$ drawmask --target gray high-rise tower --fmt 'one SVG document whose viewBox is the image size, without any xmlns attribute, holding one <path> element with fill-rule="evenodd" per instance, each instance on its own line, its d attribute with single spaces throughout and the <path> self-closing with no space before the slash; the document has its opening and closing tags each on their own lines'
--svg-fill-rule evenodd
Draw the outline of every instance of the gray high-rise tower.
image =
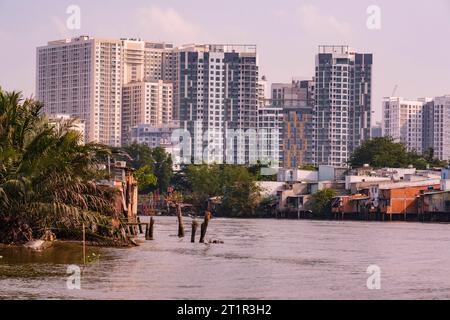
<svg viewBox="0 0 450 320">
<path fill-rule="evenodd" d="M 315 77 L 316 81 L 315 94 L 313 139 L 314 146 L 313 157 L 315 165 L 322 165 L 345 166 L 351 153 L 365 140 L 370 139 L 371 117 L 371 94 L 372 72 L 372 54 L 360 54 L 346 46 L 319 46 L 319 52 L 316 58 L 316 72 Z"/>
<path fill-rule="evenodd" d="M 192 139 L 192 156 L 196 162 L 216 163 L 249 163 L 249 159 L 257 153 L 252 149 L 254 146 L 246 135 L 257 131 L 258 107 L 257 85 L 258 81 L 258 70 L 256 46 L 252 45 L 196 45 L 180 48 L 180 122 L 182 127 L 188 130 Z M 227 136 L 231 131 L 244 133 L 239 137 L 227 140 Z"/>
</svg>

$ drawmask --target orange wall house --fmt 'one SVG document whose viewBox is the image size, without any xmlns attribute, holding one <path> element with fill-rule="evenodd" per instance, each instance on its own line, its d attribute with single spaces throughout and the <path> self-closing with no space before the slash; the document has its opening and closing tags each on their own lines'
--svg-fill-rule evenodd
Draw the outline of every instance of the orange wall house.
<svg viewBox="0 0 450 320">
<path fill-rule="evenodd" d="M 347 195 L 336 197 L 332 200 L 332 213 L 364 213 L 370 211 L 367 207 L 367 203 L 369 202 L 370 198 L 369 196 L 362 194 L 357 194 L 353 195 Z"/>
<path fill-rule="evenodd" d="M 380 201 L 380 212 L 388 214 L 417 214 L 419 206 L 418 199 L 421 192 L 428 191 L 432 188 L 435 190 L 439 190 L 440 186 L 439 184 L 435 185 L 425 186 L 403 187 L 394 187 L 386 189 L 380 189 L 379 197 Z"/>
</svg>

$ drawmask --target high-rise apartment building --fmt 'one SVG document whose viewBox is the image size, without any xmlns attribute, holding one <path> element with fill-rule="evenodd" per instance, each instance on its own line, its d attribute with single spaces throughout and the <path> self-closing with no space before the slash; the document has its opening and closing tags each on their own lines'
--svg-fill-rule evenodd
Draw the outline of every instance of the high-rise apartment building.
<svg viewBox="0 0 450 320">
<path fill-rule="evenodd" d="M 313 164 L 312 155 L 312 122 L 313 116 L 311 107 L 287 107 L 283 109 L 283 150 L 282 163 L 284 168 L 298 168 L 308 164 Z"/>
<path fill-rule="evenodd" d="M 181 126 L 189 131 L 191 136 L 191 156 L 196 163 L 202 162 L 233 163 L 250 163 L 257 153 L 254 137 L 257 127 L 257 118 L 258 96 L 257 92 L 258 76 L 258 68 L 256 46 L 252 45 L 195 45 L 180 48 L 180 84 L 179 96 L 180 106 L 180 118 Z"/>
<path fill-rule="evenodd" d="M 431 98 L 422 98 L 414 100 L 392 97 L 384 98 L 383 103 L 383 136 L 392 137 L 395 142 L 403 143 L 409 151 L 414 151 L 420 154 L 432 149 L 435 157 L 441 160 L 450 160 L 450 95 Z"/>
<path fill-rule="evenodd" d="M 36 98 L 44 103 L 44 111 L 50 115 L 57 114 L 69 114 L 85 121 L 86 129 L 86 140 L 117 146 L 121 144 L 121 134 L 122 130 L 121 119 L 122 86 L 134 81 L 155 81 L 162 80 L 176 82 L 178 75 L 178 56 L 176 50 L 169 44 L 144 42 L 138 39 L 124 39 L 118 40 L 98 39 L 86 36 L 81 36 L 76 38 L 48 42 L 47 46 L 37 47 L 36 70 Z M 173 99 L 173 110 L 177 110 L 176 99 Z"/>
<path fill-rule="evenodd" d="M 433 147 L 435 156 L 442 160 L 450 160 L 450 95 L 445 95 L 447 96 L 435 97 L 434 100 L 433 113 L 434 117 L 433 136 L 433 140 L 432 147 Z"/>
<path fill-rule="evenodd" d="M 293 80 L 289 83 L 273 83 L 271 86 L 271 96 L 273 106 L 292 107 L 298 107 L 313 106 L 311 104 L 314 100 L 314 84 L 314 80 Z"/>
<path fill-rule="evenodd" d="M 179 124 L 175 121 L 169 124 L 159 125 L 141 124 L 134 126 L 131 130 L 131 143 L 145 144 L 151 148 L 162 147 L 167 148 L 172 145 L 171 139 L 173 131 L 179 129 Z"/>
<path fill-rule="evenodd" d="M 297 168 L 312 163 L 312 131 L 313 125 L 312 121 L 313 117 L 314 91 L 314 81 L 309 80 L 299 81 L 294 80 L 290 83 L 274 83 L 271 88 L 273 105 L 282 108 L 282 150 L 281 163 L 284 168 Z"/>
<path fill-rule="evenodd" d="M 382 124 L 382 123 L 377 121 L 372 127 L 371 130 L 371 137 L 373 138 L 377 137 L 381 137 L 383 136 L 382 129 L 383 131 Z"/>
<path fill-rule="evenodd" d="M 446 95 L 444 96 L 436 97 L 431 101 L 426 102 L 423 107 L 423 150 L 425 151 L 433 148 L 434 156 L 442 160 L 450 160 L 450 95 Z"/>
<path fill-rule="evenodd" d="M 434 104 L 434 99 L 423 104 L 422 111 L 422 150 L 425 152 L 429 151 L 432 147 L 434 150 L 434 129 L 435 125 Z M 383 117 L 384 120 L 384 114 Z"/>
<path fill-rule="evenodd" d="M 124 54 L 124 65 L 123 69 L 124 77 L 123 84 L 139 81 L 152 82 L 157 82 L 161 80 L 167 83 L 172 83 L 174 96 L 173 102 L 172 113 L 177 112 L 177 101 L 175 94 L 177 90 L 178 74 L 178 51 L 172 44 L 147 42 L 137 39 L 122 39 Z"/>
<path fill-rule="evenodd" d="M 267 106 L 270 98 L 270 93 L 268 89 L 269 85 L 267 80 L 265 76 L 264 76 L 259 80 L 258 81 L 257 87 L 258 107 L 262 108 Z"/>
<path fill-rule="evenodd" d="M 166 125 L 172 122 L 173 92 L 173 83 L 160 80 L 152 82 L 132 82 L 123 86 L 122 95 L 122 144 L 125 145 L 131 143 L 131 128 L 143 124 L 148 124 L 154 126 Z"/>
<path fill-rule="evenodd" d="M 282 162 L 283 150 L 283 109 L 278 107 L 268 106 L 264 106 L 262 107 L 258 107 L 258 119 L 257 124 L 258 132 L 257 130 L 258 138 L 258 160 L 265 164 L 269 164 L 274 167 L 280 166 Z"/>
<path fill-rule="evenodd" d="M 50 115 L 61 114 L 67 114 L 85 121 L 86 138 L 87 142 L 94 141 L 119 147 L 121 140 L 121 88 L 123 80 L 123 75 L 121 67 L 123 57 L 122 42 L 118 40 L 95 39 L 85 36 L 76 38 L 49 42 L 47 46 L 37 48 L 37 54 L 36 95 L 37 99 L 44 103 L 44 112 Z"/>
<path fill-rule="evenodd" d="M 389 136 L 396 142 L 401 142 L 407 147 L 408 151 L 415 151 L 422 154 L 423 148 L 423 107 L 427 99 L 409 100 L 398 97 L 390 97 L 383 100 L 383 136 Z"/>
<path fill-rule="evenodd" d="M 371 114 L 372 54 L 360 54 L 346 46 L 320 46 L 316 59 L 315 82 L 315 91 L 313 143 L 314 144 L 313 157 L 315 165 L 322 165 L 345 166 L 349 157 L 354 149 L 360 146 L 362 142 L 370 138 Z"/>
</svg>

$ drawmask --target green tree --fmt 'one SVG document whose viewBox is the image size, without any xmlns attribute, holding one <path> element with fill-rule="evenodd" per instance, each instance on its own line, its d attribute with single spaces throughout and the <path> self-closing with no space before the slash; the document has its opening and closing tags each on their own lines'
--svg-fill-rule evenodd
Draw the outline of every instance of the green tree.
<svg viewBox="0 0 450 320">
<path fill-rule="evenodd" d="M 301 165 L 300 170 L 313 171 L 318 171 L 318 168 L 313 165 L 309 164 L 307 164 L 302 166 Z"/>
<path fill-rule="evenodd" d="M 243 216 L 255 216 L 257 207 L 258 207 L 260 198 L 260 188 L 257 186 L 255 176 L 253 176 L 245 166 L 225 166 L 223 172 L 222 197 L 223 195 L 222 203 L 219 208 L 220 214 L 224 216 L 232 216 L 236 217 Z"/>
<path fill-rule="evenodd" d="M 205 210 L 207 202 L 209 198 L 214 196 L 218 196 L 222 194 L 221 189 L 222 184 L 221 175 L 221 170 L 219 166 L 215 164 L 211 165 L 201 164 L 203 165 L 189 165 L 186 170 L 186 177 L 188 182 L 191 187 L 192 192 L 191 196 L 193 204 L 199 212 L 200 211 Z"/>
<path fill-rule="evenodd" d="M 425 151 L 423 155 L 424 158 L 427 162 L 430 167 L 444 167 L 448 166 L 448 162 L 439 160 L 435 155 L 434 148 L 431 147 L 426 150 Z"/>
<path fill-rule="evenodd" d="M 423 155 L 413 151 L 408 152 L 406 148 L 403 144 L 394 142 L 392 138 L 388 137 L 379 137 L 366 141 L 354 151 L 350 158 L 349 164 L 354 167 L 362 167 L 365 163 L 377 168 L 387 167 L 400 168 L 411 165 L 418 169 L 425 169 L 432 166 L 437 167 L 443 167 L 449 164 L 445 161 L 441 161 L 434 157 L 434 150 L 430 149 L 426 150 Z"/>
<path fill-rule="evenodd" d="M 159 147 L 152 149 L 145 144 L 135 144 L 137 143 L 125 146 L 118 150 L 116 153 L 130 164 L 134 168 L 138 170 L 136 174 L 141 177 L 141 182 L 147 181 L 147 183 L 143 183 L 140 192 L 148 192 L 158 189 L 163 192 L 166 192 L 168 186 L 169 186 L 173 176 L 173 171 L 172 169 L 173 165 L 171 155 L 166 152 L 163 148 Z M 130 159 L 123 157 L 123 153 L 129 155 Z M 120 156 L 121 152 L 122 150 L 122 155 Z"/>
<path fill-rule="evenodd" d="M 152 168 L 148 165 L 143 165 L 133 173 L 138 183 L 139 192 L 146 193 L 150 192 L 152 188 L 154 188 L 157 184 L 157 179 L 153 172 Z"/>
<path fill-rule="evenodd" d="M 115 190 L 109 187 L 97 185 L 94 180 L 105 173 L 99 170 L 99 156 L 108 153 L 109 149 L 97 144 L 80 145 L 80 135 L 65 125 L 58 129 L 48 123 L 41 111 L 43 105 L 31 99 L 23 100 L 21 93 L 7 93 L 0 90 L 0 242 L 18 243 L 41 237 L 48 228 L 61 237 L 78 238 L 81 234 L 81 225 L 86 225 L 88 237 L 95 238 L 121 239 L 119 215 L 114 206 Z"/>
<path fill-rule="evenodd" d="M 261 199 L 260 194 L 261 191 L 257 183 L 257 179 L 250 171 L 247 167 L 239 165 L 221 165 L 213 164 L 211 165 L 203 164 L 201 165 L 191 165 L 187 167 L 185 175 L 188 182 L 191 187 L 191 194 L 186 198 L 191 200 L 197 211 L 201 211 L 206 209 L 208 199 L 212 197 L 219 197 L 222 199 L 221 204 L 217 206 L 217 211 L 220 215 L 231 217 L 255 216 Z"/>
<path fill-rule="evenodd" d="M 409 166 L 408 162 L 409 158 L 407 150 L 403 144 L 393 142 L 392 138 L 386 137 L 377 137 L 370 140 L 366 141 L 354 151 L 350 158 L 349 164 L 354 167 L 360 167 L 366 164 L 368 164 L 375 168 L 388 167 L 392 167 L 396 168 Z"/>
<path fill-rule="evenodd" d="M 136 169 L 140 169 L 142 167 L 147 166 L 151 166 L 153 162 L 153 156 L 152 149 L 145 144 L 141 144 L 133 143 L 134 144 L 123 146 L 121 149 L 127 153 L 132 159 L 125 159 L 123 160 L 128 161 L 130 166 Z"/>
<path fill-rule="evenodd" d="M 182 165 L 179 171 L 175 172 L 174 173 L 172 177 L 171 184 L 174 188 L 174 189 L 186 194 L 191 192 L 192 188 L 192 186 L 186 174 L 188 166 Z"/>
<path fill-rule="evenodd" d="M 318 191 L 312 195 L 311 204 L 311 210 L 315 216 L 322 216 L 330 213 L 331 211 L 331 203 L 332 199 L 336 196 L 336 191 L 333 189 L 325 189 Z"/>
<path fill-rule="evenodd" d="M 167 189 L 170 184 L 171 180 L 173 176 L 173 164 L 172 159 L 170 154 L 166 152 L 163 148 L 157 147 L 152 150 L 152 157 L 153 161 L 152 164 L 153 172 L 157 179 L 157 183 L 156 187 L 162 191 L 162 192 L 166 192 Z"/>
<path fill-rule="evenodd" d="M 270 168 L 271 164 L 272 163 L 264 164 L 260 162 L 262 161 L 258 160 L 256 164 L 252 165 L 248 168 L 248 171 L 255 177 L 257 181 L 276 181 L 277 179 L 277 175 L 276 170 L 274 174 L 270 175 L 261 175 L 262 169 L 269 168 Z"/>
</svg>

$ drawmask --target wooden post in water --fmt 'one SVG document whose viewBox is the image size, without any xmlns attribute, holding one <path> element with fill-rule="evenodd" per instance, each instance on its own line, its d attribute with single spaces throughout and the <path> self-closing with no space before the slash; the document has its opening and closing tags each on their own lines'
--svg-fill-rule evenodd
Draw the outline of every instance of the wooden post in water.
<svg viewBox="0 0 450 320">
<path fill-rule="evenodd" d="M 205 211 L 204 221 L 201 225 L 201 230 L 200 243 L 204 243 L 204 240 L 206 233 L 209 221 L 211 218 L 211 214 L 209 211 Z"/>
<path fill-rule="evenodd" d="M 138 215 L 137 220 L 139 230 L 139 234 L 143 234 L 142 225 L 140 224 L 141 222 L 140 218 Z"/>
<path fill-rule="evenodd" d="M 135 234 L 134 226 L 129 224 L 128 225 L 128 229 L 130 236 L 134 236 Z"/>
<path fill-rule="evenodd" d="M 184 237 L 185 233 L 184 232 L 184 227 L 183 223 L 182 216 L 181 204 L 177 203 L 176 206 L 178 222 L 178 237 Z"/>
<path fill-rule="evenodd" d="M 82 233 L 83 241 L 82 239 L 83 247 L 83 262 L 85 266 L 86 264 L 86 241 L 85 226 L 83 222 L 82 229 L 83 227 Z"/>
<path fill-rule="evenodd" d="M 154 235 L 154 219 L 155 218 L 151 217 L 150 222 L 150 227 L 149 236 L 150 240 L 153 240 L 154 238 L 153 233 Z"/>
<path fill-rule="evenodd" d="M 153 240 L 153 235 L 154 221 L 153 217 L 150 218 L 150 222 L 147 226 L 146 231 L 146 240 Z"/>
<path fill-rule="evenodd" d="M 193 220 L 192 223 L 191 241 L 193 243 L 195 243 L 195 239 L 196 231 L 198 226 L 198 222 L 195 220 Z"/>
</svg>

